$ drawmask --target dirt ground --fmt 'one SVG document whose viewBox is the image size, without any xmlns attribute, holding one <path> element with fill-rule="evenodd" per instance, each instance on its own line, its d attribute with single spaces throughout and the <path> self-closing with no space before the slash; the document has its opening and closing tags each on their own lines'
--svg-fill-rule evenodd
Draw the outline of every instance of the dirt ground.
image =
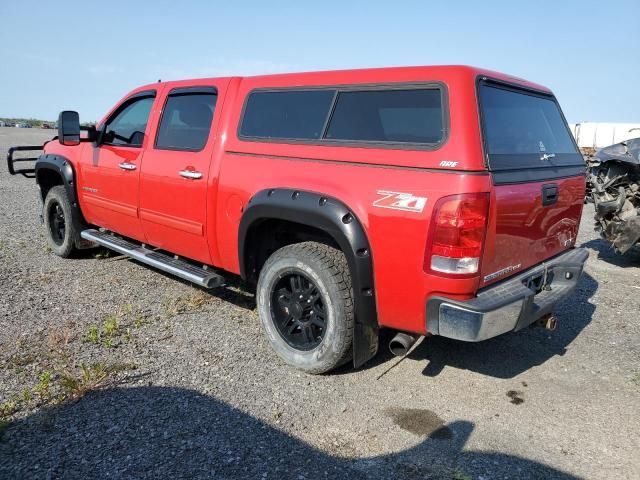
<svg viewBox="0 0 640 480">
<path fill-rule="evenodd" d="M 229 286 L 210 294 L 131 261 L 97 250 L 70 261 L 57 258 L 47 248 L 39 218 L 38 191 L 34 180 L 9 176 L 3 162 L 0 171 L 0 419 L 0 478 L 146 478 L 289 479 L 334 478 L 417 479 L 640 478 L 640 325 L 640 249 L 620 258 L 592 230 L 592 208 L 586 205 L 578 244 L 588 248 L 591 256 L 577 292 L 557 310 L 558 330 L 527 329 L 478 344 L 469 344 L 428 337 L 401 363 L 386 353 L 386 339 L 377 357 L 362 369 L 344 368 L 330 375 L 308 376 L 282 364 L 262 337 L 252 292 L 232 277 Z M 49 131 L 0 128 L 0 158 L 11 144 L 37 143 L 52 135 Z"/>
</svg>

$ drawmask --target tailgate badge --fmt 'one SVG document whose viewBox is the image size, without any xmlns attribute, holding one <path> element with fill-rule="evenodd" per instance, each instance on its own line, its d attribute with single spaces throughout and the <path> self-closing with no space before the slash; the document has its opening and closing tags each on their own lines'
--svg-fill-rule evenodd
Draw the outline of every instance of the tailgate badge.
<svg viewBox="0 0 640 480">
<path fill-rule="evenodd" d="M 521 267 L 521 263 L 516 265 L 512 265 L 487 275 L 484 278 L 484 282 L 487 282 L 499 277 L 515 271 L 517 270 Z"/>
</svg>

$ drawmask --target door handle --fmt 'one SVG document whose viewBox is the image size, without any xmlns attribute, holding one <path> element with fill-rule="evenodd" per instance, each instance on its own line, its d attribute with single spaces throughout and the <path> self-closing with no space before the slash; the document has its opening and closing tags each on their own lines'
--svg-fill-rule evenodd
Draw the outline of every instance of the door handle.
<svg viewBox="0 0 640 480">
<path fill-rule="evenodd" d="M 558 186 L 555 184 L 550 184 L 542 186 L 542 205 L 545 206 L 552 205 L 556 203 L 558 199 L 559 193 Z"/>
<path fill-rule="evenodd" d="M 137 168 L 135 164 L 127 162 L 123 162 L 119 164 L 119 167 L 124 170 L 128 170 L 129 171 L 134 170 Z"/>
<path fill-rule="evenodd" d="M 202 173 L 197 171 L 191 170 L 180 170 L 179 175 L 185 178 L 192 179 L 201 179 L 202 177 Z"/>
</svg>

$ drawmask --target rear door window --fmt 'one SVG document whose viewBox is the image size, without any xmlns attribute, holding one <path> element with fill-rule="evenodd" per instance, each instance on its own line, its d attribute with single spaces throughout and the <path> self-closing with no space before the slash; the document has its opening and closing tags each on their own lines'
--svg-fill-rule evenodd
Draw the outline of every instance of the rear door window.
<svg viewBox="0 0 640 480">
<path fill-rule="evenodd" d="M 159 149 L 195 151 L 200 151 L 205 147 L 210 131 L 217 98 L 216 90 L 212 88 L 186 89 L 178 90 L 169 94 L 163 112 L 157 135 L 155 147 Z"/>
<path fill-rule="evenodd" d="M 444 124 L 441 91 L 432 87 L 431 89 L 402 89 L 351 91 L 340 92 L 338 96 L 325 138 L 331 140 L 427 144 L 440 143 L 444 137 Z"/>
<path fill-rule="evenodd" d="M 580 165 L 585 162 L 577 149 L 557 103 L 553 97 L 521 90 L 481 83 L 479 89 L 479 98 L 485 149 L 491 170 L 499 170 L 534 168 L 542 168 L 552 166 Z"/>
</svg>

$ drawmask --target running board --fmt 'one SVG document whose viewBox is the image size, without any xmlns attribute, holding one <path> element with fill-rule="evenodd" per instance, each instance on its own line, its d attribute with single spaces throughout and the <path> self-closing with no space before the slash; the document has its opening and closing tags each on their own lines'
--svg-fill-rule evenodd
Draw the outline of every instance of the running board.
<svg viewBox="0 0 640 480">
<path fill-rule="evenodd" d="M 224 285 L 224 277 L 207 269 L 196 266 L 192 264 L 169 255 L 158 252 L 116 236 L 93 229 L 89 229 L 81 231 L 81 237 L 86 240 L 90 241 L 132 258 L 140 262 L 176 276 L 208 289 L 219 287 Z"/>
</svg>

